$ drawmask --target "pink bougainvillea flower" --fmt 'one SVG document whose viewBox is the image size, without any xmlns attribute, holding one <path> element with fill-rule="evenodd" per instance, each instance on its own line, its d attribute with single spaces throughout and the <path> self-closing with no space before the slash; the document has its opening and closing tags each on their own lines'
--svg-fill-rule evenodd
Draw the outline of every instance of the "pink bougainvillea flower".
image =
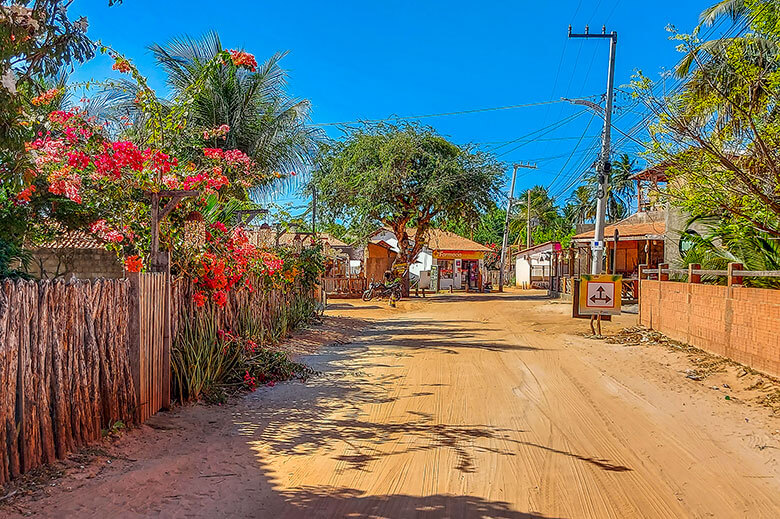
<svg viewBox="0 0 780 519">
<path fill-rule="evenodd" d="M 93 223 L 90 228 L 90 231 L 104 241 L 111 243 L 118 243 L 124 240 L 124 236 L 120 232 L 114 229 L 107 223 L 105 219 L 100 219 Z"/>
<path fill-rule="evenodd" d="M 62 195 L 79 204 L 83 203 L 80 191 L 82 183 L 81 176 L 71 172 L 71 166 L 65 166 L 49 174 L 47 179 L 49 183 L 49 192 L 56 195 Z"/>
</svg>

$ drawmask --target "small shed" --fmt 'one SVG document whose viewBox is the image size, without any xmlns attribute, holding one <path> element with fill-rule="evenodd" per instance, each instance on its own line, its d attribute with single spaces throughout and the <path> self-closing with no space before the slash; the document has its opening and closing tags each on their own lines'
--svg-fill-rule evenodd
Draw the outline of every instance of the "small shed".
<svg viewBox="0 0 780 519">
<path fill-rule="evenodd" d="M 516 271 L 516 286 L 524 288 L 548 288 L 550 278 L 552 271 L 552 258 L 554 253 L 562 250 L 560 242 L 554 241 L 549 241 L 517 252 L 515 259 Z"/>
</svg>

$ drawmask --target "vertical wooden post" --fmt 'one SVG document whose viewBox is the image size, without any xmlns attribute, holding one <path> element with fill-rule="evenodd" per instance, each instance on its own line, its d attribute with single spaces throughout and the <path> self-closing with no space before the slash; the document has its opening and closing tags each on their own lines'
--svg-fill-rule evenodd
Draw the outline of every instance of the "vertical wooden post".
<svg viewBox="0 0 780 519">
<path fill-rule="evenodd" d="M 728 278 L 728 286 L 741 285 L 742 283 L 743 277 L 739 275 L 739 271 L 744 270 L 743 264 L 739 263 L 729 263 L 727 272 Z"/>
<path fill-rule="evenodd" d="M 638 264 L 638 278 L 636 286 L 636 295 L 638 302 L 638 309 L 639 323 L 642 324 L 642 305 L 641 290 L 642 281 L 644 274 L 644 270 L 647 266 L 644 264 Z"/>
<path fill-rule="evenodd" d="M 742 286 L 743 277 L 739 275 L 739 271 L 743 270 L 743 264 L 739 263 L 729 263 L 727 270 L 727 298 L 728 300 L 732 299 L 733 293 L 733 286 Z M 727 305 L 730 305 L 730 301 L 727 301 Z M 727 306 L 728 310 L 731 306 Z"/>
<path fill-rule="evenodd" d="M 161 376 L 162 392 L 161 405 L 163 409 L 169 409 L 171 402 L 171 354 L 172 338 L 171 334 L 172 306 L 172 294 L 170 264 L 170 252 L 166 251 L 160 254 L 161 263 L 164 263 L 164 306 L 162 354 L 162 372 Z"/>
<path fill-rule="evenodd" d="M 701 268 L 701 264 L 688 264 L 688 274 L 687 297 L 687 304 L 690 305 L 692 300 L 692 284 L 697 284 L 701 282 L 701 274 L 695 274 L 694 271 Z M 687 313 L 689 322 L 690 320 L 690 308 L 688 308 Z"/>
<path fill-rule="evenodd" d="M 140 274 L 137 272 L 129 272 L 127 276 L 130 283 L 130 287 L 128 291 L 128 314 L 129 320 L 128 325 L 129 347 L 129 360 L 135 395 L 135 410 L 136 420 L 141 421 L 141 365 L 140 358 L 141 354 L 140 319 Z"/>
<path fill-rule="evenodd" d="M 701 264 L 689 264 L 688 269 L 688 283 L 701 283 L 701 274 L 695 274 L 693 271 L 701 269 Z"/>
<path fill-rule="evenodd" d="M 668 281 L 669 279 L 669 274 L 668 270 L 669 268 L 669 264 L 664 263 L 658 265 L 658 269 L 659 271 L 658 276 L 660 281 Z M 665 274 L 664 270 L 666 270 Z"/>
</svg>

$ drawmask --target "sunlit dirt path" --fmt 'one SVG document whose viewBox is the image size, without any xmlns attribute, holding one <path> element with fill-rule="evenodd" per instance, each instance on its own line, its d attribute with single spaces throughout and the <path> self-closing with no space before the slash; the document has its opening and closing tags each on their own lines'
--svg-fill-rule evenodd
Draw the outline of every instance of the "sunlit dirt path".
<svg viewBox="0 0 780 519">
<path fill-rule="evenodd" d="M 378 518 L 693 517 L 780 517 L 780 481 L 775 437 L 765 432 L 779 427 L 771 418 L 700 390 L 666 364 L 663 356 L 581 337 L 588 324 L 568 318 L 566 305 L 550 303 L 539 294 L 444 295 L 389 311 L 384 303 L 336 304 L 333 312 L 373 320 L 351 343 L 332 345 L 305 359 L 323 374 L 305 383 L 288 383 L 258 391 L 233 407 L 182 409 L 156 430 L 146 428 L 127 435 L 114 466 L 87 480 L 68 476 L 49 496 L 19 508 L 49 517 L 374 517 Z M 623 316 L 607 330 L 631 323 L 635 317 Z"/>
</svg>

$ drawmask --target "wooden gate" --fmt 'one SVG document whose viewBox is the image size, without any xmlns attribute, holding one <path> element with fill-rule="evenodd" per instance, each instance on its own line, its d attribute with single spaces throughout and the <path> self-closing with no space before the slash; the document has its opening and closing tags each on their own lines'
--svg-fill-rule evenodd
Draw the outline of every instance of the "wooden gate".
<svg viewBox="0 0 780 519">
<path fill-rule="evenodd" d="M 131 282 L 130 349 L 130 359 L 138 405 L 137 412 L 139 421 L 143 422 L 159 410 L 170 406 L 170 347 L 171 343 L 170 324 L 170 278 L 169 273 L 130 273 L 128 276 Z"/>
</svg>

